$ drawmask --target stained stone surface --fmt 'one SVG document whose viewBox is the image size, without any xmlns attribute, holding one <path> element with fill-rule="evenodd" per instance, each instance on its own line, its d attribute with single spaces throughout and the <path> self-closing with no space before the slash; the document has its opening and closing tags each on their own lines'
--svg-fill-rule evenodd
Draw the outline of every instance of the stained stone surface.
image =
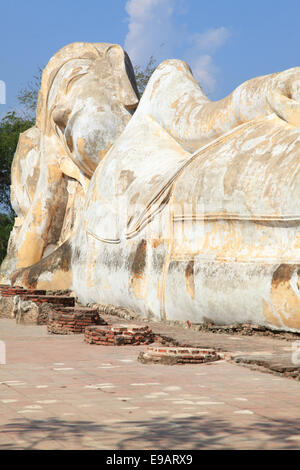
<svg viewBox="0 0 300 470">
<path fill-rule="evenodd" d="M 9 243 L 7 256 L 1 267 L 1 282 L 10 282 L 29 288 L 72 289 L 83 305 L 92 303 L 122 307 L 148 319 L 182 321 L 201 324 L 225 325 L 249 323 L 278 331 L 300 332 L 300 301 L 299 284 L 300 262 L 299 226 L 300 222 L 300 97 L 299 88 L 300 68 L 296 67 L 285 71 L 251 79 L 243 83 L 224 99 L 213 102 L 206 97 L 187 64 L 179 60 L 168 60 L 159 65 L 150 79 L 140 101 L 130 59 L 120 45 L 103 43 L 75 43 L 64 47 L 53 56 L 43 72 L 35 126 L 21 135 L 12 168 L 12 205 L 17 215 Z"/>
<path fill-rule="evenodd" d="M 0 293 L 0 318 L 13 318 L 15 315 L 17 307 L 17 299 L 14 297 L 3 297 Z"/>
</svg>

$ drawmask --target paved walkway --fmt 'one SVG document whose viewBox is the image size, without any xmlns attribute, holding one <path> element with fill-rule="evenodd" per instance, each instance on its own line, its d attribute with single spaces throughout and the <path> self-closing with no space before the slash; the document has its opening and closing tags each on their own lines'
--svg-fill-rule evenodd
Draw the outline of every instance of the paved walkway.
<svg viewBox="0 0 300 470">
<path fill-rule="evenodd" d="M 253 370 L 231 362 L 220 361 L 208 364 L 170 366 L 140 363 L 136 359 L 143 346 L 106 347 L 84 344 L 83 335 L 69 336 L 47 335 L 45 326 L 22 326 L 9 319 L 0 319 L 0 339 L 6 343 L 7 365 L 0 365 L 0 449 L 300 449 L 300 382 L 286 378 Z M 187 343 L 194 341 L 203 346 L 211 346 L 210 342 L 218 341 L 225 349 L 249 354 L 278 351 L 291 346 L 291 342 L 270 338 L 207 334 L 187 330 L 155 325 L 163 333 L 168 330 L 169 335 L 184 335 Z"/>
</svg>

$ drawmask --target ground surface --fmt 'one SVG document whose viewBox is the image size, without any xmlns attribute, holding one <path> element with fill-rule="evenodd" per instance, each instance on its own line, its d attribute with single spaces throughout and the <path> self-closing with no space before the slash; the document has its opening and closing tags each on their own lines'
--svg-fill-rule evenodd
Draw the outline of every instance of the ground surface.
<svg viewBox="0 0 300 470">
<path fill-rule="evenodd" d="M 69 336 L 48 335 L 45 326 L 22 326 L 9 319 L 0 319 L 0 339 L 6 343 L 7 364 L 0 366 L 0 449 L 300 449 L 300 382 L 292 379 L 251 369 L 229 361 L 220 361 L 208 364 L 170 366 L 151 364 L 144 365 L 137 361 L 138 352 L 145 350 L 145 346 L 131 346 L 109 347 L 84 344 L 83 335 Z M 266 337 L 220 334 L 197 332 L 174 326 L 153 323 L 151 327 L 159 333 L 174 337 L 178 341 L 196 345 L 211 346 L 231 352 L 234 357 L 263 357 L 273 364 L 290 365 L 291 341 Z M 115 317 L 109 321 L 126 323 Z"/>
</svg>

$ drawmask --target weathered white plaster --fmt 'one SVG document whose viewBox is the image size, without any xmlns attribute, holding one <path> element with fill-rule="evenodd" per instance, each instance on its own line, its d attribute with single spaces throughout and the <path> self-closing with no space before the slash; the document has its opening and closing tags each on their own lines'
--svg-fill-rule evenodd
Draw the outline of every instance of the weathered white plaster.
<svg viewBox="0 0 300 470">
<path fill-rule="evenodd" d="M 18 218 L 11 236 L 7 257 L 2 267 L 3 276 L 25 286 L 60 287 L 62 282 L 73 289 L 83 304 L 95 302 L 129 308 L 144 317 L 200 323 L 208 321 L 218 324 L 251 323 L 291 331 L 300 331 L 300 299 L 299 284 L 300 262 L 300 174 L 299 169 L 300 135 L 299 68 L 252 79 L 242 84 L 223 100 L 212 102 L 204 95 L 187 64 L 179 60 L 164 61 L 154 72 L 139 103 L 132 68 L 128 57 L 119 45 L 76 43 L 62 49 L 52 58 L 44 71 L 35 128 L 21 135 L 12 170 L 12 199 Z M 32 167 L 28 158 L 34 154 Z"/>
</svg>

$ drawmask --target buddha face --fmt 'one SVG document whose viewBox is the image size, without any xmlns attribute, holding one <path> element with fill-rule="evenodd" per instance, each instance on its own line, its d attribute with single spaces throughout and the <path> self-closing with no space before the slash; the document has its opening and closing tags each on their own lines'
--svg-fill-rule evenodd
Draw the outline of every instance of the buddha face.
<svg viewBox="0 0 300 470">
<path fill-rule="evenodd" d="M 133 70 L 129 58 L 120 46 L 114 45 L 108 47 L 104 54 L 93 60 L 89 59 L 73 59 L 65 64 L 60 70 L 53 82 L 48 98 L 48 107 L 52 127 L 64 146 L 66 151 L 74 162 L 88 178 L 90 178 L 98 164 L 124 129 L 138 104 L 138 94 L 136 88 Z"/>
</svg>

